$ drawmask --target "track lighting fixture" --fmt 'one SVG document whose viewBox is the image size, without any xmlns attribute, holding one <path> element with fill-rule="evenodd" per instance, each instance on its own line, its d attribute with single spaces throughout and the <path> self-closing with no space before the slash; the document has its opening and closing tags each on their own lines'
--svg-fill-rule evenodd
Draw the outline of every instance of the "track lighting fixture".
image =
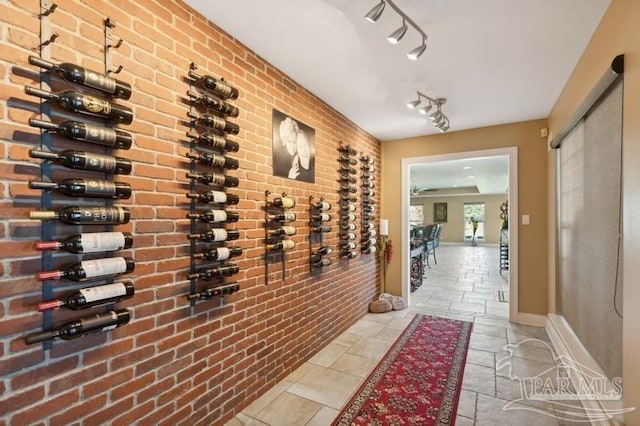
<svg viewBox="0 0 640 426">
<path fill-rule="evenodd" d="M 387 41 L 392 44 L 398 44 L 399 42 L 405 34 L 407 30 L 407 27 L 406 22 L 403 18 L 403 23 L 401 27 L 400 27 L 392 33 L 387 37 Z"/>
<path fill-rule="evenodd" d="M 398 44 L 407 31 L 408 28 L 407 23 L 418 32 L 422 37 L 422 41 L 421 45 L 416 47 L 407 53 L 407 57 L 411 60 L 415 61 L 423 54 L 426 48 L 427 35 L 420 27 L 391 0 L 381 0 L 378 4 L 371 9 L 365 16 L 365 19 L 374 24 L 381 16 L 385 8 L 386 2 L 402 19 L 402 26 L 389 35 L 386 39 L 392 44 Z"/>
<path fill-rule="evenodd" d="M 423 100 L 428 101 L 428 104 L 418 109 L 419 114 L 425 115 L 432 109 L 435 104 L 436 107 L 436 111 L 429 115 L 429 118 L 435 126 L 443 132 L 449 129 L 450 126 L 448 117 L 442 112 L 442 107 L 446 102 L 446 98 L 432 98 L 418 91 L 417 92 L 417 99 L 407 103 L 407 107 L 411 109 L 415 109 L 419 107 Z"/>
<path fill-rule="evenodd" d="M 385 4 L 384 0 L 380 0 L 382 1 L 374 7 L 365 15 L 365 19 L 372 23 L 375 23 L 379 18 L 382 14 L 384 10 L 386 4 Z"/>
</svg>

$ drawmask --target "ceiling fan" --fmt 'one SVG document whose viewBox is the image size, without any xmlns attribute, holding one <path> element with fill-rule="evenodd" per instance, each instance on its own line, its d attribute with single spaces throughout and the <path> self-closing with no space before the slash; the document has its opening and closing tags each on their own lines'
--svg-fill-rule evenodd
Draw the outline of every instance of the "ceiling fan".
<svg viewBox="0 0 640 426">
<path fill-rule="evenodd" d="M 414 185 L 411 189 L 411 194 L 414 195 L 418 195 L 422 193 L 427 192 L 437 191 L 437 188 L 428 188 L 430 187 L 422 188 L 418 188 L 417 185 Z"/>
</svg>

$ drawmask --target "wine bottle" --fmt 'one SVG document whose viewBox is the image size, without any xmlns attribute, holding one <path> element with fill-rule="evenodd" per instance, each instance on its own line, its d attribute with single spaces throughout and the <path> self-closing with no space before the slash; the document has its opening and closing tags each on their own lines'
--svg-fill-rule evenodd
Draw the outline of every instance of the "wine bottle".
<svg viewBox="0 0 640 426">
<path fill-rule="evenodd" d="M 346 231 L 354 231 L 356 228 L 355 224 L 351 223 L 347 223 L 345 224 L 341 224 L 341 229 L 345 230 Z"/>
<path fill-rule="evenodd" d="M 340 246 L 341 250 L 346 251 L 355 250 L 357 246 L 355 242 L 349 241 L 342 241 L 341 243 L 340 241 Z"/>
<path fill-rule="evenodd" d="M 283 197 L 278 197 L 274 198 L 272 202 L 271 202 L 273 206 L 280 208 L 287 208 L 285 209 L 293 208 L 296 204 L 295 199 L 285 196 L 281 196 Z"/>
<path fill-rule="evenodd" d="M 212 223 L 229 222 L 237 222 L 239 219 L 239 214 L 235 212 L 228 212 L 224 210 L 204 210 L 196 213 L 190 213 L 186 215 L 187 218 L 192 219 L 197 219 L 203 222 Z"/>
<path fill-rule="evenodd" d="M 209 299 L 216 296 L 223 296 L 231 294 L 239 291 L 240 287 L 237 282 L 233 282 L 225 285 L 208 288 L 195 293 L 188 296 L 189 300 L 205 299 Z"/>
<path fill-rule="evenodd" d="M 57 328 L 50 330 L 34 333 L 26 336 L 25 340 L 27 344 L 32 344 L 51 339 L 58 338 L 69 340 L 77 338 L 93 332 L 105 331 L 109 331 L 128 323 L 130 319 L 130 312 L 126 309 L 122 309 L 93 315 L 66 323 Z"/>
<path fill-rule="evenodd" d="M 67 224 L 75 225 L 108 224 L 125 224 L 129 222 L 130 218 L 130 214 L 129 210 L 123 207 L 87 206 L 68 206 L 56 211 L 30 211 L 30 219 L 55 219 Z"/>
<path fill-rule="evenodd" d="M 340 173 L 347 173 L 353 175 L 357 174 L 357 170 L 348 166 L 342 165 L 340 165 Z"/>
<path fill-rule="evenodd" d="M 282 240 L 277 242 L 273 244 L 267 244 L 265 248 L 269 251 L 287 251 L 292 249 L 295 247 L 295 243 L 293 240 L 285 239 L 287 240 Z"/>
<path fill-rule="evenodd" d="M 365 173 L 373 174 L 375 172 L 375 168 L 373 165 L 367 164 L 365 164 L 361 166 L 361 168 L 364 172 Z"/>
<path fill-rule="evenodd" d="M 321 201 L 314 204 L 313 203 L 313 208 L 320 211 L 330 211 L 332 206 L 331 203 L 325 201 Z"/>
<path fill-rule="evenodd" d="M 374 164 L 374 162 L 375 160 L 371 157 L 367 155 L 364 155 L 360 157 L 360 161 L 369 164 Z"/>
<path fill-rule="evenodd" d="M 362 221 L 367 222 L 373 220 L 373 216 L 370 215 L 366 213 L 363 213 L 361 217 Z"/>
<path fill-rule="evenodd" d="M 109 304 L 132 298 L 135 292 L 134 284 L 130 281 L 120 282 L 81 289 L 69 295 L 62 299 L 43 302 L 38 304 L 38 310 L 42 312 L 55 309 L 63 308 L 73 310 L 78 310 L 87 309 L 96 306 Z"/>
<path fill-rule="evenodd" d="M 127 199 L 131 198 L 131 188 L 130 184 L 122 182 L 113 182 L 104 180 L 77 178 L 69 178 L 56 183 L 52 182 L 29 181 L 29 187 L 33 189 L 53 189 L 67 196 L 100 198 Z"/>
<path fill-rule="evenodd" d="M 362 179 L 371 182 L 375 181 L 375 175 L 367 173 L 363 173 L 361 176 Z"/>
<path fill-rule="evenodd" d="M 354 184 L 357 182 L 357 178 L 355 177 L 353 177 L 347 174 L 341 174 L 340 177 L 339 182 L 346 183 Z"/>
<path fill-rule="evenodd" d="M 367 205 L 375 203 L 375 201 L 371 199 L 371 198 L 367 196 L 363 196 L 361 199 L 362 204 L 366 204 Z"/>
<path fill-rule="evenodd" d="M 218 242 L 222 241 L 235 240 L 239 239 L 240 233 L 236 230 L 227 230 L 223 228 L 213 228 L 198 234 L 189 234 L 188 237 L 190 239 L 196 239 L 205 242 Z"/>
<path fill-rule="evenodd" d="M 362 233 L 362 238 L 365 239 L 371 238 L 376 236 L 377 234 L 377 233 L 374 229 L 370 229 Z"/>
<path fill-rule="evenodd" d="M 345 194 L 340 196 L 341 201 L 348 202 L 356 202 L 357 200 L 358 199 L 354 196 L 350 196 Z"/>
<path fill-rule="evenodd" d="M 221 114 L 233 117 L 237 117 L 239 114 L 239 109 L 233 105 L 229 104 L 214 96 L 205 93 L 200 94 L 192 92 L 188 92 L 188 96 L 193 100 L 193 102 L 199 103 L 210 109 L 211 109 Z"/>
<path fill-rule="evenodd" d="M 36 242 L 36 249 L 41 250 L 64 250 L 70 253 L 79 254 L 121 250 L 131 248 L 133 244 L 133 238 L 130 233 L 120 232 L 98 232 L 94 233 L 84 233 L 71 235 L 63 240 L 47 241 Z"/>
<path fill-rule="evenodd" d="M 316 227 L 311 227 L 310 230 L 311 233 L 326 233 L 331 232 L 331 227 L 329 226 L 314 226 Z"/>
<path fill-rule="evenodd" d="M 339 234 L 342 239 L 345 240 L 355 240 L 356 236 L 353 232 L 351 232 L 341 231 Z"/>
<path fill-rule="evenodd" d="M 356 207 L 352 204 L 341 204 L 340 209 L 345 212 L 352 212 L 356 211 Z"/>
<path fill-rule="evenodd" d="M 46 159 L 60 164 L 68 168 L 81 170 L 92 171 L 115 174 L 129 174 L 132 168 L 132 164 L 130 160 L 124 158 L 73 150 L 66 150 L 58 152 L 51 152 L 36 150 L 30 150 L 28 155 L 32 158 Z"/>
<path fill-rule="evenodd" d="M 297 233 L 297 229 L 293 226 L 281 226 L 275 229 L 271 229 L 267 230 L 268 235 L 273 236 L 291 236 L 296 234 Z"/>
<path fill-rule="evenodd" d="M 39 280 L 43 281 L 48 280 L 52 280 L 65 278 L 74 281 L 81 282 L 89 280 L 102 278 L 108 276 L 114 276 L 132 272 L 135 268 L 135 263 L 133 259 L 129 257 L 116 257 L 110 258 L 88 260 L 83 261 L 68 266 L 60 270 L 49 271 L 39 273 Z"/>
<path fill-rule="evenodd" d="M 363 207 L 363 211 L 367 213 L 374 213 L 375 211 L 375 206 L 371 205 L 364 205 Z"/>
<path fill-rule="evenodd" d="M 342 258 L 349 259 L 353 259 L 357 257 L 357 252 L 355 251 L 345 251 L 343 252 L 342 252 L 340 257 Z"/>
<path fill-rule="evenodd" d="M 187 153 L 186 157 L 197 161 L 203 164 L 213 167 L 228 169 L 236 169 L 240 166 L 238 160 L 234 159 L 224 156 L 216 154 L 210 153 L 201 153 L 197 154 Z"/>
<path fill-rule="evenodd" d="M 376 246 L 374 245 L 369 245 L 369 246 L 363 249 L 362 252 L 365 254 L 372 254 L 376 252 L 377 250 Z"/>
<path fill-rule="evenodd" d="M 356 220 L 356 216 L 352 213 L 348 213 L 350 214 L 343 214 L 342 217 L 342 221 L 354 221 Z"/>
<path fill-rule="evenodd" d="M 356 165 L 357 164 L 357 160 L 348 156 L 344 155 L 340 155 L 338 159 L 339 162 L 346 164 L 352 165 Z"/>
<path fill-rule="evenodd" d="M 363 224 L 363 229 L 371 230 L 375 228 L 375 224 L 371 222 L 366 222 L 368 223 Z"/>
<path fill-rule="evenodd" d="M 208 75 L 202 76 L 199 75 L 192 70 L 190 70 L 188 74 L 190 78 L 194 79 L 208 89 L 225 98 L 233 99 L 237 99 L 239 94 L 237 89 L 222 80 L 215 79 L 214 77 Z"/>
<path fill-rule="evenodd" d="M 349 185 L 343 185 L 340 185 L 340 191 L 342 192 L 346 192 L 355 193 L 358 191 L 357 188 Z"/>
<path fill-rule="evenodd" d="M 216 173 L 187 173 L 186 177 L 190 179 L 194 179 L 201 183 L 211 186 L 216 186 L 237 187 L 239 184 L 239 179 L 235 177 L 225 175 Z"/>
<path fill-rule="evenodd" d="M 65 121 L 58 124 L 51 122 L 34 119 L 29 119 L 30 126 L 44 129 L 51 132 L 56 132 L 69 139 L 86 142 L 94 144 L 126 150 L 131 148 L 132 143 L 132 137 L 130 133 L 117 129 L 92 125 L 76 121 Z"/>
<path fill-rule="evenodd" d="M 133 113 L 131 109 L 127 107 L 113 103 L 108 100 L 98 97 L 84 94 L 70 90 L 58 93 L 54 93 L 26 86 L 25 93 L 31 95 L 54 101 L 63 108 L 69 111 L 108 118 L 118 123 L 129 124 L 133 121 Z"/>
<path fill-rule="evenodd" d="M 238 204 L 239 200 L 239 196 L 235 194 L 230 194 L 220 191 L 205 191 L 197 194 L 191 193 L 186 194 L 187 198 L 197 199 L 199 202 L 213 204 L 219 204 L 234 205 Z"/>
<path fill-rule="evenodd" d="M 331 259 L 319 259 L 311 263 L 314 268 L 319 268 L 326 267 L 330 266 L 332 263 Z"/>
<path fill-rule="evenodd" d="M 216 247 L 218 248 L 207 249 L 200 253 L 197 253 L 192 256 L 195 259 L 203 259 L 211 261 L 223 261 L 235 257 L 239 256 L 243 253 L 243 249 L 239 247 L 230 248 L 226 247 Z"/>
<path fill-rule="evenodd" d="M 357 153 L 358 152 L 349 145 L 340 145 L 337 150 L 348 155 L 356 155 Z"/>
<path fill-rule="evenodd" d="M 331 247 L 327 246 L 323 246 L 319 248 L 314 252 L 314 255 L 317 255 L 322 256 L 331 254 L 333 251 Z"/>
<path fill-rule="evenodd" d="M 279 222 L 292 222 L 297 220 L 297 215 L 294 213 L 290 212 L 286 212 L 286 213 L 275 214 L 271 214 L 267 215 L 267 216 L 270 221 Z"/>
<path fill-rule="evenodd" d="M 373 196 L 372 194 L 366 194 L 364 191 L 368 188 L 372 189 L 375 188 L 375 184 L 373 182 L 369 181 L 363 181 L 361 185 L 361 187 L 366 188 L 364 189 L 363 190 L 363 194 Z"/>
<path fill-rule="evenodd" d="M 376 238 L 370 237 L 372 238 L 366 238 L 366 237 L 361 239 L 361 243 L 364 245 L 369 246 L 373 246 L 377 244 L 377 242 Z"/>
<path fill-rule="evenodd" d="M 311 217 L 311 221 L 320 222 L 325 222 L 330 221 L 332 220 L 332 216 L 329 214 L 325 213 L 321 213 L 319 214 L 312 214 Z"/>
<path fill-rule="evenodd" d="M 127 100 L 131 97 L 132 89 L 131 85 L 125 82 L 118 80 L 106 75 L 92 71 L 78 65 L 70 63 L 61 63 L 56 65 L 37 57 L 29 56 L 29 63 L 54 73 L 67 81 L 95 89 L 115 97 Z"/>
<path fill-rule="evenodd" d="M 187 133 L 186 136 L 194 140 L 198 145 L 202 147 L 209 148 L 221 151 L 237 152 L 239 149 L 239 143 L 226 139 L 219 135 L 212 132 L 206 132 L 198 135 Z"/>
<path fill-rule="evenodd" d="M 233 123 L 215 115 L 209 114 L 203 114 L 199 115 L 189 112 L 188 111 L 187 116 L 203 126 L 219 130 L 219 131 L 236 135 L 239 133 L 239 127 L 237 124 Z"/>
<path fill-rule="evenodd" d="M 196 272 L 188 275 L 188 279 L 201 279 L 207 281 L 222 277 L 235 275 L 239 272 L 239 268 L 236 264 L 228 263 L 216 267 L 203 269 Z"/>
</svg>

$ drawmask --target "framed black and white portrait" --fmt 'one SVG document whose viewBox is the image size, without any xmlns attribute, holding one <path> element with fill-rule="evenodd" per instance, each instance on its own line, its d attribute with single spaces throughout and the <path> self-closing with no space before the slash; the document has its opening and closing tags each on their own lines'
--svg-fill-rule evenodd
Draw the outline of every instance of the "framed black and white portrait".
<svg viewBox="0 0 640 426">
<path fill-rule="evenodd" d="M 273 108 L 272 124 L 273 128 L 272 153 L 273 153 L 273 175 L 311 183 L 315 183 L 315 130 L 303 123 Z"/>
</svg>

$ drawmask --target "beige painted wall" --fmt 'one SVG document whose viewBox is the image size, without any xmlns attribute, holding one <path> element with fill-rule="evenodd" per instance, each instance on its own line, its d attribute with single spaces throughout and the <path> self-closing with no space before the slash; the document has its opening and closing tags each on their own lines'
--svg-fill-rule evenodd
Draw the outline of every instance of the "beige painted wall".
<svg viewBox="0 0 640 426">
<path fill-rule="evenodd" d="M 623 243 L 624 251 L 622 272 L 624 297 L 623 302 L 623 391 L 625 407 L 636 407 L 635 411 L 626 415 L 625 420 L 627 425 L 636 425 L 640 424 L 640 349 L 640 289 L 639 281 L 640 273 L 640 221 L 637 214 L 640 209 L 640 192 L 638 185 L 640 178 L 640 27 L 640 0 L 613 0 L 603 19 L 555 105 L 548 120 L 551 136 L 558 133 L 583 99 L 608 67 L 614 56 L 625 53 L 625 64 L 623 118 L 623 217 Z M 555 228 L 554 216 L 549 214 L 550 230 Z M 552 156 L 549 156 L 549 167 L 553 167 Z M 550 241 L 550 248 L 554 248 L 554 242 Z"/>
<path fill-rule="evenodd" d="M 464 226 L 463 207 L 464 203 L 479 202 L 485 202 L 485 222 L 484 229 L 485 233 L 484 238 L 480 243 L 494 244 L 498 244 L 502 220 L 500 218 L 500 205 L 507 200 L 507 195 L 475 195 L 440 197 L 411 197 L 411 205 L 424 205 L 424 224 L 433 223 L 433 203 L 447 203 L 447 220 L 441 232 L 440 240 L 445 242 L 458 243 L 464 243 Z"/>
<path fill-rule="evenodd" d="M 519 225 L 518 231 L 519 239 L 518 305 L 521 312 L 545 315 L 547 311 L 547 160 L 546 140 L 540 137 L 540 129 L 547 127 L 546 120 L 536 120 L 526 122 L 406 139 L 382 143 L 382 176 L 381 189 L 382 217 L 389 219 L 389 229 L 390 237 L 396 244 L 396 253 L 387 273 L 387 290 L 395 294 L 401 294 L 401 256 L 408 256 L 407 248 L 401 246 L 401 213 L 402 191 L 400 187 L 402 179 L 402 160 L 408 158 L 511 147 L 518 147 L 519 214 L 530 214 L 531 224 L 527 226 Z"/>
</svg>

